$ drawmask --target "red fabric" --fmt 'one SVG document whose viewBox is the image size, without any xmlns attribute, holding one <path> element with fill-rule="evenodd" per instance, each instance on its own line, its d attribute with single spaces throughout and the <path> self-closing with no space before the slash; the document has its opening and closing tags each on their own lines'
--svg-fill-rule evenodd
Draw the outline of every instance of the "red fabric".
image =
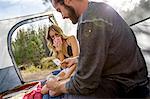
<svg viewBox="0 0 150 99">
<path fill-rule="evenodd" d="M 29 93 L 25 94 L 23 98 L 24 99 L 42 99 L 41 89 L 42 89 L 41 83 L 39 82 L 37 87 L 38 88 L 34 90 Z"/>
</svg>

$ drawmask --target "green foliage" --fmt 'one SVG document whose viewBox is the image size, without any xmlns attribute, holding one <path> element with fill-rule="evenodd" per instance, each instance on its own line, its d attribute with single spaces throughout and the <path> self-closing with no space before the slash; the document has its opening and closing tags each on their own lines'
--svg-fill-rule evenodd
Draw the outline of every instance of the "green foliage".
<svg viewBox="0 0 150 99">
<path fill-rule="evenodd" d="M 30 73 L 42 71 L 40 69 L 35 66 L 31 65 L 30 67 L 26 68 L 26 72 L 32 72 Z"/>
<path fill-rule="evenodd" d="M 15 59 L 16 62 L 19 67 L 19 65 L 28 64 L 34 64 L 36 66 L 41 65 L 40 62 L 40 61 L 42 58 L 47 56 L 48 54 L 46 43 L 45 39 L 44 39 L 46 31 L 47 26 L 46 25 L 42 27 L 40 27 L 36 30 L 35 31 L 32 25 L 31 27 L 26 29 L 26 30 L 23 28 L 18 30 L 20 31 L 17 31 L 17 36 L 13 42 L 12 40 L 12 48 Z"/>
<path fill-rule="evenodd" d="M 40 62 L 42 67 L 42 69 L 48 69 L 46 68 L 54 69 L 59 68 L 59 67 L 55 65 L 53 61 L 52 62 L 53 57 L 46 57 L 42 58 Z"/>
</svg>

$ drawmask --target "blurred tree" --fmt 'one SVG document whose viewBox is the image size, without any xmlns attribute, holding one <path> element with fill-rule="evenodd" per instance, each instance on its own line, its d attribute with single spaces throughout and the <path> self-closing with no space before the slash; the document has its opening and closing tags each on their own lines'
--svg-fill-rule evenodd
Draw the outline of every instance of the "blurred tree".
<svg viewBox="0 0 150 99">
<path fill-rule="evenodd" d="M 37 31 L 35 30 L 33 26 L 31 26 L 25 30 L 24 28 L 18 30 L 20 31 L 17 31 L 17 36 L 15 40 L 16 41 L 12 41 L 12 48 L 13 52 L 17 65 L 30 64 L 34 64 L 36 66 L 40 65 L 40 60 L 44 57 L 48 56 L 48 52 L 49 53 L 46 45 L 45 36 L 47 29 L 46 30 L 47 26 L 45 24 L 42 28 L 42 25 L 41 27 L 39 26 Z"/>
</svg>

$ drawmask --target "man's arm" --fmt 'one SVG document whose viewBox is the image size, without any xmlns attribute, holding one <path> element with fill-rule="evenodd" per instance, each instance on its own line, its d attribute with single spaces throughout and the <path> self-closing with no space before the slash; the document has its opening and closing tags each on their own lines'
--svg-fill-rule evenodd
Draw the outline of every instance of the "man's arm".
<svg viewBox="0 0 150 99">
<path fill-rule="evenodd" d="M 71 78 L 69 82 L 67 82 L 65 86 L 68 92 L 74 94 L 78 94 L 87 95 L 94 92 L 95 90 L 99 85 L 101 81 L 101 76 L 105 61 L 106 61 L 109 44 L 108 39 L 110 38 L 108 34 L 108 32 L 111 32 L 106 29 L 106 27 L 108 27 L 109 23 L 108 25 L 105 21 L 99 20 L 95 20 L 93 21 L 85 22 L 80 24 L 80 29 L 79 27 L 80 34 L 79 32 L 80 38 L 79 36 L 80 46 L 81 52 L 79 56 L 78 68 L 76 74 Z M 110 24 L 109 28 L 111 31 L 111 26 Z"/>
</svg>

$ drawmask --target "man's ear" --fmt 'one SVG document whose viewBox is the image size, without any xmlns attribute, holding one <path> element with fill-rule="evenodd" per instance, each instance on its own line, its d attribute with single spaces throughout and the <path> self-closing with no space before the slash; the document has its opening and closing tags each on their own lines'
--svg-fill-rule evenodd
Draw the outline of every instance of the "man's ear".
<svg viewBox="0 0 150 99">
<path fill-rule="evenodd" d="M 64 0 L 64 2 L 66 5 L 70 5 L 70 2 L 73 0 Z"/>
</svg>

